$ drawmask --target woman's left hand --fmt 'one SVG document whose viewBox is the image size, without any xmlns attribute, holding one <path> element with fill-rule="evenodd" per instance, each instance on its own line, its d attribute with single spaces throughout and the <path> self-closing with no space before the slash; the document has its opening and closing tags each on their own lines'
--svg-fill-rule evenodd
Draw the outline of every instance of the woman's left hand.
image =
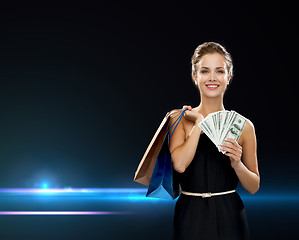
<svg viewBox="0 0 299 240">
<path fill-rule="evenodd" d="M 242 146 L 239 145 L 234 139 L 229 138 L 225 139 L 226 142 L 230 142 L 228 143 L 223 143 L 219 146 L 223 147 L 220 149 L 227 152 L 224 154 L 227 156 L 229 156 L 231 162 L 231 166 L 234 168 L 238 166 L 238 165 L 241 161 L 242 151 Z"/>
</svg>

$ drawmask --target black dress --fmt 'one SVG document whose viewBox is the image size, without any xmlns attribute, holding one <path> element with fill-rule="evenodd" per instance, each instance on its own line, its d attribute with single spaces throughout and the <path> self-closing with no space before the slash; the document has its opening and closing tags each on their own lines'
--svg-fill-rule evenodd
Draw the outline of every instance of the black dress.
<svg viewBox="0 0 299 240">
<path fill-rule="evenodd" d="M 203 198 L 199 196 L 192 196 L 181 194 L 176 202 L 174 218 L 174 240 L 250 240 L 249 231 L 243 202 L 237 192 L 227 194 Z M 183 174 L 177 174 L 182 190 L 187 192 L 202 193 L 211 192 L 213 193 L 233 190 L 237 187 L 239 180 L 234 170 L 231 166 L 229 157 L 220 152 L 210 139 L 203 132 L 200 136 L 196 152 L 194 158 Z"/>
</svg>

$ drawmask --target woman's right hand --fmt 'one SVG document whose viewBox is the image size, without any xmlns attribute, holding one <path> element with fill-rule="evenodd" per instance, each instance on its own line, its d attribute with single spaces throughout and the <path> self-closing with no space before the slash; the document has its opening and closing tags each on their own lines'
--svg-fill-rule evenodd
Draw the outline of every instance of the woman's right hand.
<svg viewBox="0 0 299 240">
<path fill-rule="evenodd" d="M 193 121 L 194 123 L 198 122 L 197 123 L 201 122 L 204 118 L 203 115 L 196 111 L 192 109 L 193 108 L 189 105 L 184 105 L 182 109 L 183 110 L 187 109 L 189 110 L 184 112 L 184 117 L 188 120 Z"/>
</svg>

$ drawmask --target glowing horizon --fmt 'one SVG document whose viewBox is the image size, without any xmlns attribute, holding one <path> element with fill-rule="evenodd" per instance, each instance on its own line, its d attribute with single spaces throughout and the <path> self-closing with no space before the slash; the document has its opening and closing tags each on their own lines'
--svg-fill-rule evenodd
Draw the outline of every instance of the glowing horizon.
<svg viewBox="0 0 299 240">
<path fill-rule="evenodd" d="M 128 193 L 132 192 L 137 193 L 142 193 L 147 192 L 147 189 L 143 188 L 74 188 L 68 187 L 66 188 L 0 188 L 0 193 Z"/>
<path fill-rule="evenodd" d="M 128 214 L 128 212 L 116 212 L 94 211 L 0 211 L 0 215 L 113 215 Z"/>
<path fill-rule="evenodd" d="M 51 197 L 68 196 L 73 197 L 78 196 L 93 197 L 99 199 L 105 200 L 140 201 L 176 201 L 178 198 L 174 200 L 161 199 L 161 198 L 146 197 L 147 188 L 75 188 L 67 187 L 65 188 L 0 188 L 0 195 L 37 195 L 48 197 L 47 196 Z M 259 201 L 299 201 L 299 192 L 276 192 L 268 190 L 267 192 L 257 192 L 256 194 L 252 195 L 246 192 L 237 191 L 243 200 L 252 202 Z"/>
</svg>

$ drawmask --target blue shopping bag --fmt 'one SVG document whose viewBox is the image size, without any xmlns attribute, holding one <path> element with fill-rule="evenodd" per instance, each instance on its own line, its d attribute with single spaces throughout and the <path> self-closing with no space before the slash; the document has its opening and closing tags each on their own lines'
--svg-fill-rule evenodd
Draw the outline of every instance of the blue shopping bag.
<svg viewBox="0 0 299 240">
<path fill-rule="evenodd" d="M 157 158 L 148 189 L 146 196 L 151 197 L 167 199 L 174 199 L 179 196 L 179 184 L 177 176 L 176 178 L 176 173 L 173 168 L 172 163 L 171 154 L 169 148 L 169 141 L 172 135 L 180 121 L 184 113 L 187 109 L 185 109 L 179 116 L 169 129 L 165 137 L 161 148 Z M 170 136 L 169 135 L 170 130 L 174 125 L 175 123 L 176 125 Z"/>
</svg>

